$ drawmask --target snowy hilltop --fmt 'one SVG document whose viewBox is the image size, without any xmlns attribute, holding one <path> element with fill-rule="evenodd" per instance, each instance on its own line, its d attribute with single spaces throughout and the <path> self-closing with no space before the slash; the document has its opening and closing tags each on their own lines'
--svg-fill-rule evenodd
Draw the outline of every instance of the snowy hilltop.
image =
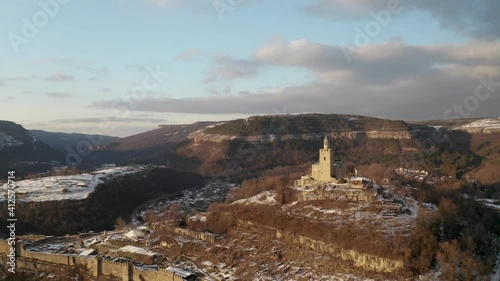
<svg viewBox="0 0 500 281">
<path fill-rule="evenodd" d="M 99 184 L 103 183 L 104 180 L 127 174 L 139 173 L 147 168 L 144 166 L 126 166 L 124 167 L 119 167 L 97 170 L 93 172 L 74 175 L 62 176 L 52 176 L 16 182 L 16 195 L 18 201 L 31 202 L 53 201 L 66 200 L 81 200 L 87 198 L 95 189 Z M 6 200 L 7 188 L 7 184 L 3 184 L 0 188 L 0 202 Z"/>
</svg>

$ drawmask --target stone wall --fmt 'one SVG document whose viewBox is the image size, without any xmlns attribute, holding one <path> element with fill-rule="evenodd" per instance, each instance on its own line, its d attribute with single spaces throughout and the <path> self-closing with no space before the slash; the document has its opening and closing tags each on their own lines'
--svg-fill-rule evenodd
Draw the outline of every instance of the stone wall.
<svg viewBox="0 0 500 281">
<path fill-rule="evenodd" d="M 0 243 L 0 253 L 10 253 L 11 246 L 9 245 L 7 240 L 1 240 Z"/>
<path fill-rule="evenodd" d="M 284 240 L 289 243 L 298 244 L 314 251 L 326 253 L 339 258 L 345 261 L 352 262 L 354 266 L 368 270 L 378 272 L 394 273 L 402 269 L 404 264 L 402 260 L 390 259 L 367 254 L 348 249 L 344 249 L 338 246 L 304 236 L 294 234 L 279 230 L 270 226 L 260 225 L 252 222 L 239 220 L 237 224 L 238 227 L 261 233 L 267 233 L 272 235 L 273 237 Z"/>
<path fill-rule="evenodd" d="M 78 265 L 87 270 L 93 277 L 97 277 L 100 273 L 100 269 L 101 265 L 98 259 L 90 257 L 76 256 L 74 256 L 70 258 L 70 264 L 73 265 Z"/>
<path fill-rule="evenodd" d="M 167 227 L 168 230 L 174 233 L 181 235 L 190 237 L 195 239 L 213 243 L 216 241 L 217 236 L 210 233 L 198 232 L 186 229 L 175 227 Z"/>
<path fill-rule="evenodd" d="M 33 252 L 25 250 L 22 240 L 16 243 L 16 268 L 23 269 L 55 272 L 67 270 L 78 265 L 87 270 L 92 276 L 111 280 L 134 281 L 140 281 L 144 280 L 151 281 L 184 281 L 183 277 L 162 267 L 157 271 L 142 271 L 134 267 L 129 263 L 118 263 L 104 260 L 99 257 L 89 257 Z M 6 265 L 6 256 L 10 251 L 10 245 L 8 245 L 7 240 L 0 240 L 0 259 L 4 268 Z M 46 240 L 58 240 L 51 237 Z"/>
<path fill-rule="evenodd" d="M 107 276 L 117 277 L 121 277 L 123 281 L 124 280 L 129 280 L 129 275 L 130 265 L 127 263 L 121 263 L 102 260 L 101 269 L 100 275 L 101 274 Z"/>
<path fill-rule="evenodd" d="M 164 269 L 160 269 L 159 271 L 141 270 L 138 269 L 134 267 L 132 271 L 133 275 L 133 281 L 137 280 L 158 281 L 175 281 L 184 280 L 179 276 L 175 274 L 174 273 Z"/>
<path fill-rule="evenodd" d="M 297 201 L 305 201 L 328 200 L 346 200 L 368 202 L 375 202 L 377 199 L 377 192 L 373 190 L 355 189 L 344 189 L 322 190 L 318 190 L 296 191 L 296 195 Z"/>
</svg>

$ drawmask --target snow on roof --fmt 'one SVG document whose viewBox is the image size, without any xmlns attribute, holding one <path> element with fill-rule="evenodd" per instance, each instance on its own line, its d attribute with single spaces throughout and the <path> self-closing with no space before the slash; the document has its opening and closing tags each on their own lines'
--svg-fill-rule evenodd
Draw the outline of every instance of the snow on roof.
<svg viewBox="0 0 500 281">
<path fill-rule="evenodd" d="M 367 181 L 371 181 L 370 179 L 363 177 L 353 177 L 349 179 L 352 181 L 363 181 L 363 180 Z"/>
<path fill-rule="evenodd" d="M 17 201 L 36 202 L 48 201 L 69 200 L 82 200 L 87 198 L 104 179 L 132 173 L 136 173 L 145 170 L 145 166 L 126 166 L 94 171 L 90 173 L 86 173 L 74 175 L 62 176 L 54 176 L 16 182 L 16 191 L 19 195 Z M 0 185 L 0 202 L 6 200 L 7 188 L 7 184 Z"/>
<path fill-rule="evenodd" d="M 100 238 L 96 237 L 97 238 L 93 238 L 83 241 L 84 245 L 87 247 L 103 242 L 102 241 Z"/>
<path fill-rule="evenodd" d="M 142 248 L 130 245 L 128 245 L 118 249 L 117 251 L 122 252 L 127 252 L 141 255 L 150 256 L 154 256 L 159 255 L 158 253 L 151 251 L 147 249 Z"/>
<path fill-rule="evenodd" d="M 140 226 L 138 226 L 137 229 L 139 230 L 146 231 L 150 231 L 151 229 L 151 227 L 144 225 Z"/>
<path fill-rule="evenodd" d="M 92 254 L 97 250 L 94 249 L 87 249 L 83 251 L 78 255 L 84 256 L 88 256 Z"/>
<path fill-rule="evenodd" d="M 106 242 L 107 242 L 111 240 L 112 241 L 120 240 L 122 237 L 122 236 L 114 234 L 109 236 L 103 241 Z"/>
<path fill-rule="evenodd" d="M 130 230 L 130 231 L 124 234 L 123 236 L 124 236 L 132 240 L 136 240 L 140 237 L 144 235 L 143 234 L 141 231 L 137 230 Z"/>
<path fill-rule="evenodd" d="M 167 270 L 175 273 L 183 277 L 184 278 L 185 278 L 189 277 L 193 275 L 193 273 L 177 268 L 172 267 L 168 267 Z"/>
<path fill-rule="evenodd" d="M 206 218 L 206 214 L 202 213 L 189 217 L 189 219 L 187 220 L 192 221 L 197 221 L 206 222 L 207 216 Z"/>
</svg>

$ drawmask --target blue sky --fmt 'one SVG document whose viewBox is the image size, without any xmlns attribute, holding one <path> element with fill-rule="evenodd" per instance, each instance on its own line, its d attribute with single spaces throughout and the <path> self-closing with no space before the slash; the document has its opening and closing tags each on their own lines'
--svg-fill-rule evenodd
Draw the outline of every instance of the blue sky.
<svg viewBox="0 0 500 281">
<path fill-rule="evenodd" d="M 398 0 L 320 0 L 298 1 L 245 0 L 120 0 L 49 0 L 33 1 L 0 1 L 0 63 L 0 119 L 15 121 L 31 129 L 70 132 L 88 132 L 124 136 L 152 129 L 159 124 L 175 124 L 206 120 L 223 120 L 259 114 L 317 112 L 328 113 L 352 113 L 407 120 L 487 116 L 498 116 L 498 89 L 486 98 L 473 100 L 475 91 L 483 77 L 497 81 L 500 59 L 497 30 L 499 5 L 494 1 L 477 1 L 471 9 L 467 0 L 435 2 L 429 0 L 392 2 Z M 168 74 L 146 92 L 134 96 L 133 92 L 151 75 L 146 69 L 157 69 Z M 32 35 L 22 32 L 26 27 L 25 19 L 36 26 L 36 18 L 49 20 Z M 374 14 L 391 16 L 387 22 L 375 22 Z M 345 56 L 346 45 L 356 51 L 349 62 Z M 221 19 L 213 4 L 228 8 Z M 102 129 L 101 122 L 111 122 L 113 129 Z M 125 101 L 126 111 L 117 108 L 118 100 Z M 465 111 L 457 111 L 453 106 L 465 104 Z M 368 40 L 359 45 L 360 31 Z M 400 12 L 392 14 L 391 5 L 397 5 Z M 51 15 L 42 8 L 47 5 L 55 12 Z M 453 114 L 446 114 L 451 107 Z"/>
</svg>

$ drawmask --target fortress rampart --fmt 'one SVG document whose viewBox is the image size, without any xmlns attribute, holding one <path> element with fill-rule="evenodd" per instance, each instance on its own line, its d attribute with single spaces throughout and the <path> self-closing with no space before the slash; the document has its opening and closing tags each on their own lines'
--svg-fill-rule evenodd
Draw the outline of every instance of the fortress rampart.
<svg viewBox="0 0 500 281">
<path fill-rule="evenodd" d="M 80 266 L 88 271 L 94 277 L 105 277 L 125 281 L 139 281 L 143 280 L 152 281 L 181 281 L 186 280 L 180 275 L 165 268 L 161 268 L 157 270 L 142 270 L 133 266 L 131 263 L 123 263 L 113 262 L 105 260 L 100 257 L 88 257 L 73 255 L 53 254 L 49 253 L 33 252 L 26 250 L 22 241 L 17 241 L 15 248 L 16 248 L 17 263 L 16 268 L 33 270 L 38 269 L 55 270 L 53 271 L 72 268 L 70 267 Z M 0 240 L 0 248 L 1 260 L 7 259 L 7 255 L 10 251 L 11 246 L 7 242 L 7 240 Z M 61 238 L 49 237 L 40 241 L 54 241 Z M 3 267 L 8 263 L 2 262 Z"/>
<path fill-rule="evenodd" d="M 168 230 L 174 233 L 185 236 L 195 239 L 200 240 L 207 242 L 214 243 L 216 242 L 217 237 L 216 235 L 212 235 L 208 233 L 198 232 L 187 229 L 180 228 L 176 227 L 167 227 Z"/>
<path fill-rule="evenodd" d="M 333 256 L 348 262 L 352 262 L 355 267 L 359 267 L 371 271 L 392 273 L 402 269 L 404 264 L 402 260 L 391 259 L 358 252 L 354 250 L 344 249 L 335 245 L 285 231 L 279 230 L 273 227 L 258 224 L 248 221 L 239 220 L 237 223 L 238 228 L 270 234 L 273 238 L 277 238 L 291 243 L 300 245 L 315 251 L 331 254 Z"/>
</svg>

